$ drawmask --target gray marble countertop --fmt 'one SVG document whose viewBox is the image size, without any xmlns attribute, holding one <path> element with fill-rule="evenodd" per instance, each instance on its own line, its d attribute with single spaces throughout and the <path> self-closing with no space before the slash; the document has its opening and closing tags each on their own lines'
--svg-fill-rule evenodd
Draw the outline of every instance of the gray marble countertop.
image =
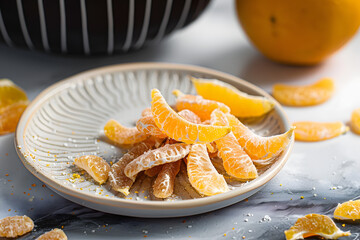
<svg viewBox="0 0 360 240">
<path fill-rule="evenodd" d="M 304 143 L 296 142 L 290 158 L 283 170 L 265 187 L 247 200 L 220 210 L 196 216 L 167 219 L 147 219 L 126 217 L 106 214 L 82 207 L 64 199 L 49 189 L 27 171 L 16 154 L 13 134 L 0 136 L 0 218 L 11 215 L 28 215 L 36 222 L 36 232 L 21 239 L 33 239 L 41 233 L 62 225 L 69 239 L 142 239 L 146 236 L 150 239 L 244 239 L 285 239 L 283 231 L 287 229 L 301 216 L 311 213 L 327 214 L 331 216 L 338 203 L 360 197 L 360 136 L 349 133 L 331 140 L 315 143 Z M 9 78 L 26 90 L 31 99 L 53 83 L 77 73 L 93 68 L 111 64 L 153 61 L 192 64 L 211 68 L 235 75 L 255 84 L 270 92 L 273 83 L 284 82 L 292 84 L 307 84 L 324 77 L 331 77 L 335 80 L 337 89 L 334 97 L 322 105 L 304 108 L 285 108 L 291 121 L 309 120 L 314 121 L 339 121 L 348 122 L 353 109 L 360 107 L 359 93 L 360 89 L 360 33 L 348 45 L 323 64 L 312 67 L 293 67 L 276 64 L 266 59 L 253 48 L 246 39 L 237 22 L 232 1 L 217 0 L 213 2 L 199 20 L 187 28 L 165 39 L 160 45 L 123 55 L 84 58 L 53 55 L 12 48 L 0 45 L 0 77 Z M 336 223 L 342 230 L 351 230 L 352 236 L 342 239 L 359 239 L 360 230 L 359 225 Z"/>
</svg>

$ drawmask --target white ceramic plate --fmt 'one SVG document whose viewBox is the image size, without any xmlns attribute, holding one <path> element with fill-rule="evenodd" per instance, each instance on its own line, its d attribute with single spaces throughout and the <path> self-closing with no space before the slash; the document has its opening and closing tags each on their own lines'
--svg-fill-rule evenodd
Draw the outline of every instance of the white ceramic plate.
<svg viewBox="0 0 360 240">
<path fill-rule="evenodd" d="M 189 79 L 190 75 L 198 77 L 213 78 L 229 83 L 241 90 L 250 94 L 265 96 L 273 100 L 267 93 L 247 82 L 230 75 L 212 70 L 198 67 L 173 64 L 153 63 L 138 63 L 104 67 L 79 74 L 55 84 L 42 92 L 30 105 L 24 113 L 18 125 L 15 140 L 18 153 L 25 166 L 29 171 L 59 194 L 68 199 L 82 205 L 102 211 L 117 214 L 142 217 L 174 217 L 198 214 L 221 208 L 233 204 L 246 198 L 258 191 L 281 170 L 289 156 L 293 143 L 283 152 L 269 168 L 263 170 L 258 178 L 248 183 L 232 183 L 232 191 L 215 196 L 200 198 L 187 182 L 186 171 L 181 171 L 177 178 L 174 197 L 164 200 L 156 199 L 151 192 L 151 179 L 141 175 L 132 188 L 131 195 L 126 198 L 112 191 L 109 185 L 98 186 L 86 174 L 82 174 L 72 163 L 77 156 L 88 154 L 93 154 L 101 156 L 108 161 L 116 161 L 126 150 L 112 146 L 103 135 L 103 127 L 109 119 L 113 118 L 128 126 L 133 126 L 143 109 L 150 106 L 150 90 L 157 87 L 171 104 L 175 101 L 170 91 L 176 88 L 186 93 L 196 93 Z M 275 109 L 264 117 L 252 121 L 250 127 L 260 134 L 265 135 L 272 135 L 281 133 L 289 129 L 290 125 L 280 105 L 276 103 Z M 74 177 L 73 173 L 81 173 L 81 178 Z"/>
</svg>

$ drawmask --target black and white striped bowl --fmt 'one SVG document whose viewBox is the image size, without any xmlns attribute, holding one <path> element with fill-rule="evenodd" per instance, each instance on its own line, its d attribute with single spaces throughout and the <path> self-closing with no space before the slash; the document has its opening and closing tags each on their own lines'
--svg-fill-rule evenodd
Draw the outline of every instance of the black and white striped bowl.
<svg viewBox="0 0 360 240">
<path fill-rule="evenodd" d="M 85 55 L 106 53 L 110 54 L 120 52 L 126 52 L 132 49 L 138 49 L 145 45 L 152 43 L 157 43 L 168 34 L 187 25 L 196 19 L 206 7 L 210 0 L 10 0 L 0 0 L 0 41 L 12 46 L 16 46 L 56 53 L 85 54 Z"/>
</svg>

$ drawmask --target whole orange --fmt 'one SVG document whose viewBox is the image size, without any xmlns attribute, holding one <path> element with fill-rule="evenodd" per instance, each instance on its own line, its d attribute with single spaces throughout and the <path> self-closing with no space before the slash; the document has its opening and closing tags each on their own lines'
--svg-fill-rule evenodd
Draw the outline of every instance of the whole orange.
<svg viewBox="0 0 360 240">
<path fill-rule="evenodd" d="M 339 49 L 355 34 L 360 24 L 360 0 L 236 0 L 236 10 L 241 24 L 247 35 L 255 46 L 267 57 L 275 61 L 288 64 L 303 65 L 310 65 L 319 63 Z"/>
</svg>

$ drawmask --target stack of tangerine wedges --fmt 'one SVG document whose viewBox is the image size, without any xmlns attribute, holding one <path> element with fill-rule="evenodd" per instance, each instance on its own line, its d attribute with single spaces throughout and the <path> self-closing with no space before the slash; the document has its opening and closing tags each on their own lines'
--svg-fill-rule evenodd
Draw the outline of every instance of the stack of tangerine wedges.
<svg viewBox="0 0 360 240">
<path fill-rule="evenodd" d="M 220 158 L 226 173 L 226 177 L 238 181 L 249 181 L 258 177 L 258 169 L 270 164 L 289 144 L 293 135 L 293 128 L 282 134 L 268 137 L 258 136 L 243 124 L 237 117 L 257 117 L 267 113 L 275 106 L 271 101 L 263 97 L 251 96 L 242 92 L 228 84 L 215 80 L 191 78 L 199 96 L 187 95 L 175 89 L 173 93 L 177 98 L 175 106 L 177 112 L 171 108 L 157 89 L 153 89 L 151 93 L 152 100 L 151 107 L 144 110 L 141 117 L 137 122 L 136 127 L 128 128 L 113 120 L 108 121 L 104 128 L 105 135 L 111 140 L 118 144 L 128 144 L 132 146 L 126 154 L 110 167 L 106 161 L 96 156 L 83 156 L 75 160 L 76 165 L 86 170 L 97 181 L 101 184 L 109 179 L 112 189 L 127 195 L 138 174 L 143 171 L 147 176 L 156 177 L 153 186 L 153 195 L 158 198 L 167 198 L 173 194 L 175 178 L 179 171 L 183 159 L 185 163 L 189 181 L 193 188 L 203 196 L 210 196 L 230 191 L 223 175 L 218 173 L 212 162 L 216 158 Z"/>
</svg>

